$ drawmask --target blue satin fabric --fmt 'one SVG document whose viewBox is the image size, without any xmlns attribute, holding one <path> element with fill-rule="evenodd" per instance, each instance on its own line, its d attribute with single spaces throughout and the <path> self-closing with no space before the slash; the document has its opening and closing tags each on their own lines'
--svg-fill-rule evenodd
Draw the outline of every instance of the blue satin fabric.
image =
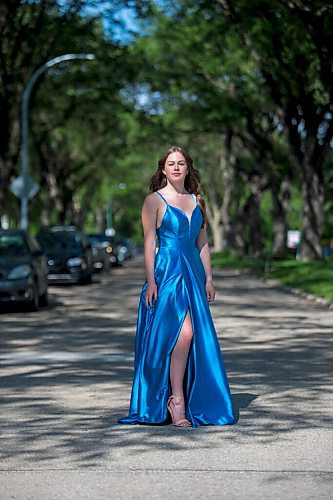
<svg viewBox="0 0 333 500">
<path fill-rule="evenodd" d="M 226 374 L 218 341 L 205 292 L 205 273 L 196 242 L 202 223 L 201 209 L 196 204 L 190 220 L 183 211 L 171 205 L 160 194 L 167 206 L 161 225 L 157 230 L 158 244 L 159 249 L 156 256 L 154 272 L 159 296 L 148 309 L 145 302 L 147 280 L 143 286 L 139 304 L 135 347 L 134 376 L 128 417 L 119 418 L 118 422 L 124 424 L 147 423 L 163 423 L 168 419 L 167 400 L 172 393 L 169 377 L 170 359 L 188 309 L 191 315 L 193 334 L 184 377 L 184 394 L 186 410 L 186 416 L 194 427 L 211 424 L 216 425 L 233 424 L 236 420 Z"/>
</svg>

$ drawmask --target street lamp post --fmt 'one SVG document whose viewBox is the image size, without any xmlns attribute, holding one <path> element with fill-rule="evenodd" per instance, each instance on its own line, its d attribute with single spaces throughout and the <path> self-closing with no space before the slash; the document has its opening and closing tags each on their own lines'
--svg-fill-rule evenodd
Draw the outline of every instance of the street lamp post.
<svg viewBox="0 0 333 500">
<path fill-rule="evenodd" d="M 29 104 L 30 95 L 33 87 L 36 81 L 40 75 L 51 67 L 61 62 L 69 60 L 78 59 L 91 60 L 96 57 L 92 54 L 64 54 L 48 61 L 35 71 L 28 82 L 24 89 L 22 101 L 21 122 L 22 145 L 21 150 L 21 170 L 23 186 L 21 197 L 21 229 L 28 230 L 28 202 L 29 198 L 28 187 L 28 134 L 29 122 L 28 120 Z"/>
</svg>

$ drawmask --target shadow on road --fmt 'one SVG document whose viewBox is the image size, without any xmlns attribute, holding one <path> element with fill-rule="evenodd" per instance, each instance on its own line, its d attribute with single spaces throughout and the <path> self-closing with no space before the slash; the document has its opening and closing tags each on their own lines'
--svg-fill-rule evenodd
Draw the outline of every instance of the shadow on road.
<svg viewBox="0 0 333 500">
<path fill-rule="evenodd" d="M 143 268 L 133 265 L 114 271 L 88 287 L 59 287 L 51 289 L 51 305 L 37 313 L 1 314 L 1 382 L 2 432 L 5 444 L 0 451 L 2 460 L 20 459 L 23 464 L 66 459 L 80 467 L 92 467 L 107 457 L 111 460 L 116 451 L 135 447 L 135 453 L 167 449 L 213 448 L 221 443 L 202 437 L 222 433 L 224 441 L 244 441 L 255 436 L 268 444 L 281 439 L 292 430 L 332 426 L 332 420 L 325 408 L 325 396 L 332 379 L 333 337 L 329 314 L 326 310 L 308 306 L 305 302 L 256 282 L 226 272 L 217 274 L 216 283 L 220 296 L 213 308 L 236 408 L 240 415 L 238 425 L 221 427 L 203 427 L 193 430 L 176 429 L 171 426 L 117 425 L 117 418 L 127 414 L 133 371 L 134 338 L 139 294 L 143 283 Z"/>
</svg>

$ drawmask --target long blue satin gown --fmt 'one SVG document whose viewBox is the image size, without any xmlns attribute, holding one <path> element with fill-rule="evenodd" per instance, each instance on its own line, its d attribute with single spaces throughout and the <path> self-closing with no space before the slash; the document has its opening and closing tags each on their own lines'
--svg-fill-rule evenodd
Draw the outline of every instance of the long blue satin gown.
<svg viewBox="0 0 333 500">
<path fill-rule="evenodd" d="M 145 423 L 154 424 L 166 422 L 168 418 L 167 399 L 172 394 L 169 376 L 171 354 L 179 336 L 188 308 L 191 316 L 193 336 L 189 350 L 184 377 L 184 394 L 186 415 L 192 426 L 233 424 L 236 420 L 224 365 L 205 290 L 205 273 L 196 242 L 202 223 L 202 213 L 192 194 L 195 206 L 190 218 L 180 209 L 169 204 L 161 194 L 157 191 L 166 204 L 166 210 L 160 226 L 157 230 L 158 250 L 155 260 L 154 274 L 159 296 L 150 307 L 146 306 L 145 297 L 147 286 L 147 280 L 143 286 L 139 303 L 135 346 L 134 375 L 129 412 L 128 416 L 118 419 L 118 423 L 127 424 Z"/>
</svg>

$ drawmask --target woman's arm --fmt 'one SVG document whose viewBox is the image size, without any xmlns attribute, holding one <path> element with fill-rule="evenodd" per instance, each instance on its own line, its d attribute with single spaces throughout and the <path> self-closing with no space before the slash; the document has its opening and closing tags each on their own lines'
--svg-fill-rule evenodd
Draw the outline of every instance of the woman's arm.
<svg viewBox="0 0 333 500">
<path fill-rule="evenodd" d="M 206 280 L 206 293 L 208 301 L 213 301 L 215 298 L 215 291 L 213 283 L 211 266 L 211 262 L 209 246 L 206 228 L 206 223 L 199 233 L 196 243 L 200 253 L 200 257 L 202 261 L 205 272 Z"/>
<path fill-rule="evenodd" d="M 152 305 L 153 299 L 157 297 L 157 288 L 154 276 L 154 267 L 156 251 L 156 225 L 158 206 L 155 194 L 150 194 L 145 199 L 142 210 L 142 222 L 144 234 L 144 256 L 147 279 L 148 285 L 146 295 L 146 303 L 147 307 Z"/>
</svg>

